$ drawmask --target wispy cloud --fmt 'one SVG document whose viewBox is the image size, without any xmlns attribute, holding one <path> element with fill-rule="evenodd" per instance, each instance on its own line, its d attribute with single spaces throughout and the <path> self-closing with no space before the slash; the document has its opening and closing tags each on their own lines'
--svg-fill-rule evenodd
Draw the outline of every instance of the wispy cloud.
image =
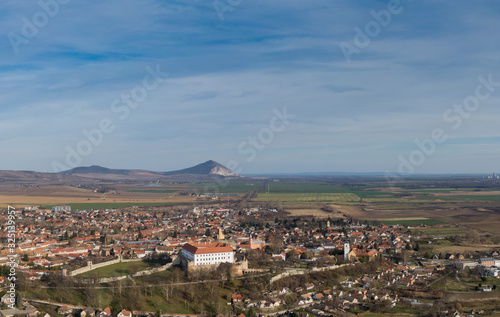
<svg viewBox="0 0 500 317">
<path fill-rule="evenodd" d="M 0 45 L 0 147 L 18 156 L 3 156 L 0 168 L 50 170 L 50 163 L 64 155 L 64 147 L 79 140 L 83 129 L 91 128 L 104 117 L 116 116 L 110 109 L 111 103 L 142 80 L 145 66 L 158 64 L 169 74 L 167 79 L 129 116 L 83 164 L 168 170 L 214 158 L 223 162 L 242 159 L 237 150 L 238 144 L 267 125 L 274 109 L 285 105 L 298 117 L 285 133 L 280 133 L 259 157 L 245 167 L 245 172 L 328 171 L 383 171 L 396 169 L 398 155 L 412 147 L 415 139 L 428 137 L 433 128 L 443 124 L 442 113 L 473 92 L 478 76 L 491 74 L 498 81 L 500 35 L 497 31 L 500 4 L 491 2 L 421 1 L 404 2 L 404 10 L 359 54 L 348 65 L 338 44 L 353 39 L 355 27 L 362 27 L 373 18 L 369 11 L 387 8 L 387 1 L 331 1 L 265 0 L 245 1 L 221 21 L 210 2 L 199 0 L 191 2 L 150 0 L 70 1 L 15 54 L 7 37 L 8 32 L 21 34 L 24 16 L 29 20 L 40 8 L 37 3 L 6 0 L 0 4 L 0 28 L 4 31 Z M 499 98 L 495 93 L 460 130 L 450 134 L 450 142 L 421 168 L 419 172 L 486 172 L 496 168 L 492 155 L 500 113 L 497 106 Z M 471 159 L 484 163 L 470 164 Z"/>
</svg>

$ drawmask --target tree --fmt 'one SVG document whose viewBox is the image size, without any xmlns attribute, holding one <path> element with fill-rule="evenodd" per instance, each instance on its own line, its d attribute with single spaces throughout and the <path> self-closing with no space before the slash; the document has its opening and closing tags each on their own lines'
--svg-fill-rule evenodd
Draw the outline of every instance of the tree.
<svg viewBox="0 0 500 317">
<path fill-rule="evenodd" d="M 253 309 L 254 308 L 250 308 L 247 313 L 247 317 L 254 317 L 255 313 Z"/>
<path fill-rule="evenodd" d="M 23 302 L 22 298 L 20 294 L 20 292 L 16 292 L 15 295 L 15 306 L 19 308 L 22 307 Z"/>
<path fill-rule="evenodd" d="M 23 254 L 22 261 L 26 262 L 30 261 L 29 260 L 28 254 Z"/>
<path fill-rule="evenodd" d="M 466 233 L 465 238 L 466 240 L 471 243 L 479 243 L 480 241 L 480 236 L 478 232 L 474 230 L 470 230 Z"/>
<path fill-rule="evenodd" d="M 280 212 L 284 211 L 283 210 L 283 206 L 281 201 L 279 200 L 277 200 L 276 205 L 276 209 Z"/>
</svg>

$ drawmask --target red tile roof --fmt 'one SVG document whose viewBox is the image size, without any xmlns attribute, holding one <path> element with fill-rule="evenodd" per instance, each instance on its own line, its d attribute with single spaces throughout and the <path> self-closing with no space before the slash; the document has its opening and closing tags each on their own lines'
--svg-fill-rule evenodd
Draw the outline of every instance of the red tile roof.
<svg viewBox="0 0 500 317">
<path fill-rule="evenodd" d="M 201 254 L 216 253 L 233 252 L 233 251 L 232 247 L 227 244 L 223 243 L 195 243 L 191 244 L 187 243 L 188 244 L 184 244 L 183 249 L 193 254 Z"/>
</svg>

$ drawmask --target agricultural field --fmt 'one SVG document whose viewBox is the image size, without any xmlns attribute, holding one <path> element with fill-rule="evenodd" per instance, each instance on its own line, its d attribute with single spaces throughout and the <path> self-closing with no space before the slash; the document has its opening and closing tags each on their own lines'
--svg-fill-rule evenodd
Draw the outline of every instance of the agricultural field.
<svg viewBox="0 0 500 317">
<path fill-rule="evenodd" d="M 184 204 L 194 202 L 197 198 L 188 196 L 166 197 L 156 197 L 152 198 L 140 197 L 135 198 L 115 197 L 109 196 L 102 198 L 86 198 L 76 197 L 44 196 L 4 196 L 0 195 L 0 205 L 5 208 L 8 205 L 17 207 L 34 206 L 52 207 L 58 205 L 71 205 L 74 210 L 111 208 L 109 209 L 131 206 L 152 206 L 178 204 Z"/>
<path fill-rule="evenodd" d="M 286 211 L 293 216 L 305 216 L 309 211 L 311 216 L 326 217 L 352 217 L 357 219 L 376 220 L 392 225 L 407 219 L 404 225 L 417 225 L 422 222 L 426 225 L 431 226 L 442 224 L 458 224 L 497 235 L 500 224 L 500 182 L 470 177 L 459 178 L 430 176 L 424 180 L 418 179 L 389 183 L 361 177 L 342 178 L 342 180 L 332 181 L 283 181 L 267 183 L 263 191 L 262 188 L 254 202 L 281 201 Z M 332 212 L 325 212 L 325 207 L 329 208 Z M 429 219 L 423 221 L 415 219 Z"/>
<path fill-rule="evenodd" d="M 356 195 L 351 193 L 292 193 L 294 194 L 286 193 L 269 193 L 259 193 L 257 198 L 254 200 L 259 201 L 269 201 L 273 200 L 276 201 L 278 200 L 285 204 L 294 204 L 315 203 L 319 204 L 323 203 L 346 204 L 358 203 L 360 198 Z"/>
<path fill-rule="evenodd" d="M 70 186 L 63 186 L 53 185 L 30 187 L 26 188 L 20 187 L 6 187 L 0 188 L 0 207 L 5 208 L 9 205 L 17 207 L 36 206 L 41 206 L 47 208 L 58 205 L 71 205 L 73 210 L 96 209 L 113 209 L 134 206 L 160 206 L 184 204 L 191 204 L 197 201 L 197 197 L 187 194 L 194 191 L 186 185 L 168 185 L 151 187 L 125 184 L 103 184 L 102 187 L 106 189 L 106 192 L 100 193 L 88 188 L 78 188 Z M 237 195 L 233 197 L 224 197 L 224 201 L 238 199 Z"/>
<path fill-rule="evenodd" d="M 444 222 L 437 220 L 424 218 L 426 219 L 416 219 L 406 218 L 408 219 L 388 220 L 382 220 L 381 222 L 385 225 L 391 226 L 391 225 L 412 226 L 417 226 L 424 225 L 431 226 L 440 224 L 444 224 Z"/>
<path fill-rule="evenodd" d="M 144 189 L 142 190 L 138 189 L 136 190 L 130 190 L 127 192 L 144 193 L 163 193 L 167 194 L 170 193 L 174 193 L 178 191 L 173 190 L 158 190 L 148 189 Z"/>
<path fill-rule="evenodd" d="M 49 208 L 55 205 L 70 205 L 73 210 L 94 209 L 113 209 L 135 206 L 143 207 L 152 206 L 192 205 L 204 201 L 191 193 L 226 193 L 235 195 L 209 202 L 218 205 L 222 200 L 226 203 L 237 203 L 248 191 L 257 191 L 258 195 L 250 204 L 260 205 L 264 203 L 280 201 L 287 212 L 292 216 L 349 217 L 366 220 L 377 220 L 391 225 L 406 219 L 405 225 L 417 225 L 417 219 L 429 219 L 424 222 L 428 226 L 444 223 L 465 225 L 473 229 L 496 233 L 500 223 L 500 182 L 470 177 L 461 178 L 429 176 L 394 182 L 390 184 L 382 177 L 347 177 L 302 178 L 270 180 L 261 178 L 257 179 L 232 180 L 222 184 L 211 181 L 185 181 L 166 183 L 120 183 L 116 182 L 98 183 L 105 193 L 95 191 L 91 188 L 81 188 L 74 186 L 63 186 L 59 184 L 30 186 L 0 183 L 0 207 L 4 208 L 8 205 L 19 207 L 36 205 Z"/>
<path fill-rule="evenodd" d="M 202 184 L 191 184 L 187 185 L 188 190 L 195 192 L 204 193 L 245 193 L 250 191 L 257 190 L 261 189 L 262 183 L 258 181 L 253 182 L 253 181 L 246 182 L 236 181 L 231 181 L 226 183 L 222 182 L 219 184 L 214 183 Z"/>
<path fill-rule="evenodd" d="M 430 227 L 428 228 L 421 228 L 412 231 L 414 235 L 419 235 L 430 238 L 441 237 L 450 238 L 448 237 L 453 237 L 455 236 L 464 234 L 464 230 L 463 228 L 455 227 Z"/>
<path fill-rule="evenodd" d="M 114 209 L 137 206 L 137 207 L 160 206 L 166 206 L 173 205 L 182 204 L 182 202 L 159 202 L 155 203 L 151 202 L 127 203 L 107 203 L 101 202 L 103 203 L 70 203 L 67 205 L 71 206 L 72 210 L 93 210 Z M 45 208 L 51 209 L 54 205 L 46 205 Z"/>
<path fill-rule="evenodd" d="M 265 190 L 270 193 L 347 193 L 351 192 L 350 187 L 333 184 L 329 183 L 313 182 L 273 182 L 267 184 Z"/>
</svg>

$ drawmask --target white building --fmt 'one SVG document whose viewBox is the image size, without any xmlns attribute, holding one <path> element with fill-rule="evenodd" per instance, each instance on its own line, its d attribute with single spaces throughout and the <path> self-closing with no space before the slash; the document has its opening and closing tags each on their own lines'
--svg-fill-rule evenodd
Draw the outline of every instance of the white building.
<svg viewBox="0 0 500 317">
<path fill-rule="evenodd" d="M 349 257 L 350 250 L 350 246 L 349 242 L 345 242 L 344 245 L 344 260 L 347 261 L 348 261 Z"/>
<path fill-rule="evenodd" d="M 63 212 L 67 211 L 70 212 L 71 210 L 71 206 L 53 206 L 52 208 L 52 212 Z"/>
<path fill-rule="evenodd" d="M 182 248 L 181 255 L 187 260 L 193 262 L 189 264 L 196 265 L 211 265 L 223 263 L 234 263 L 233 250 L 231 246 L 225 243 L 195 243 L 191 244 L 187 243 Z"/>
</svg>

